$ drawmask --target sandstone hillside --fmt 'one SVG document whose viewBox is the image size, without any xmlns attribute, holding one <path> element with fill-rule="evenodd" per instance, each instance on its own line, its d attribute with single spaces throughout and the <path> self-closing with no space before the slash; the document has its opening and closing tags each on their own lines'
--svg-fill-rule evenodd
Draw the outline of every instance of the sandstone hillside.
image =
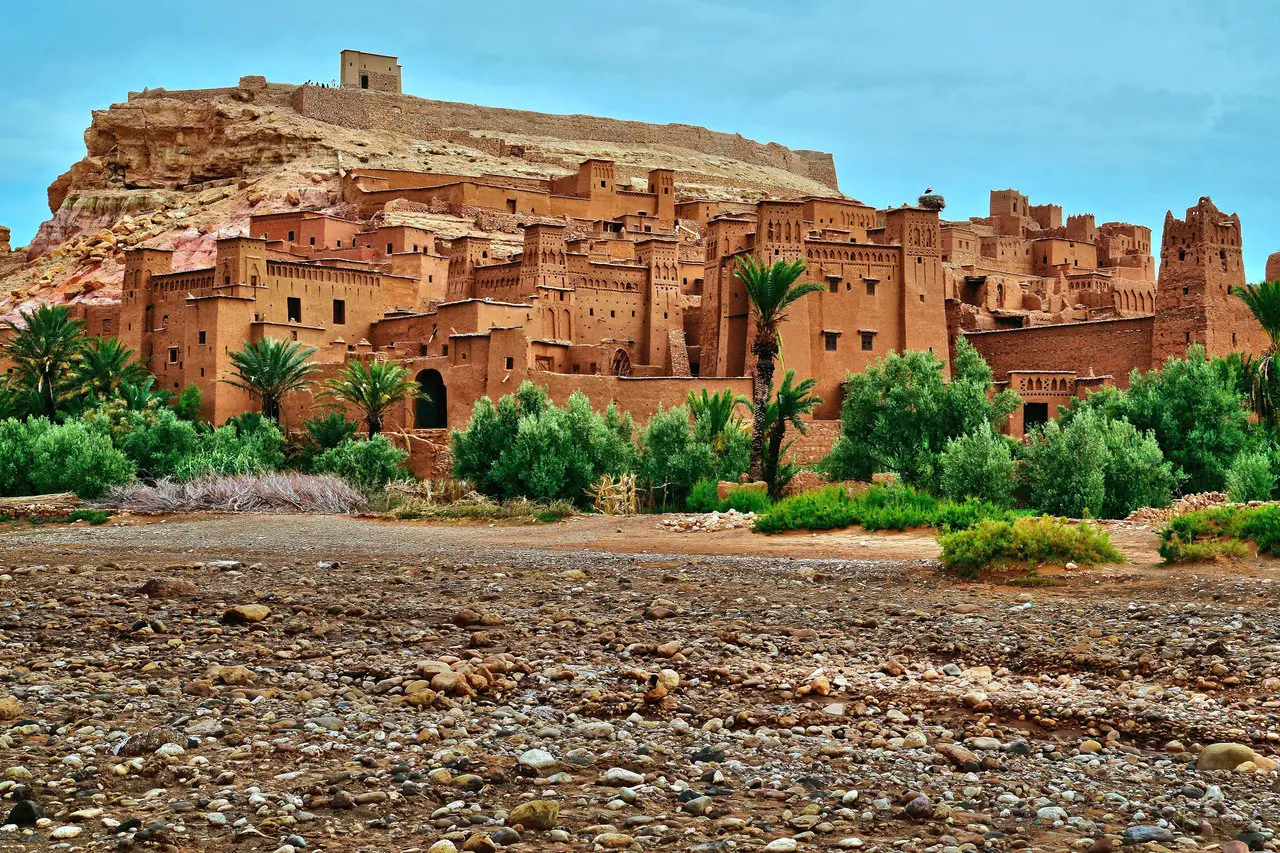
<svg viewBox="0 0 1280 853">
<path fill-rule="evenodd" d="M 269 84 L 259 78 L 243 78 L 238 88 L 130 93 L 128 101 L 94 112 L 85 136 L 87 154 L 49 187 L 50 218 L 24 253 L 11 255 L 0 266 L 0 314 L 11 313 L 29 302 L 118 298 L 125 248 L 142 245 L 176 250 L 179 267 L 208 262 L 217 237 L 244 232 L 250 213 L 306 208 L 342 213 L 338 200 L 338 168 L 360 166 L 423 170 L 466 175 L 553 176 L 571 173 L 588 156 L 616 160 L 619 180 L 641 182 L 650 167 L 674 168 L 679 196 L 748 201 L 763 196 L 793 197 L 837 192 L 834 165 L 830 155 L 753 142 L 742 137 L 683 125 L 655 125 L 582 116 L 557 116 L 420 99 L 406 95 Z M 491 224 L 441 215 L 427 223 L 445 237 L 488 230 Z M 489 234 L 515 249 L 519 234 Z"/>
</svg>

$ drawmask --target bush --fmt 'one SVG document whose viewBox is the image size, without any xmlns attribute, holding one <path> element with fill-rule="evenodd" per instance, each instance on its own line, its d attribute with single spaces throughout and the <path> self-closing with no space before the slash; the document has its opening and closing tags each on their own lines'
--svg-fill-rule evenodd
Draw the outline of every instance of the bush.
<svg viewBox="0 0 1280 853">
<path fill-rule="evenodd" d="M 706 513 L 717 511 L 720 507 L 720 501 L 718 491 L 718 481 L 711 479 L 697 481 L 693 486 L 686 501 L 686 511 L 696 513 Z"/>
<path fill-rule="evenodd" d="M 455 478 L 471 481 L 482 494 L 508 498 L 527 497 L 541 501 L 566 500 L 582 505 L 588 498 L 588 488 L 603 475 L 617 476 L 634 468 L 633 422 L 611 403 L 603 416 L 592 410 L 588 397 L 575 391 L 562 409 L 549 402 L 545 389 L 525 381 L 514 395 L 504 396 L 496 406 L 487 397 L 478 401 L 465 430 L 454 430 L 451 436 Z"/>
<path fill-rule="evenodd" d="M 1250 442 L 1247 401 L 1239 386 L 1238 373 L 1228 363 L 1207 359 L 1203 347 L 1196 345 L 1189 348 L 1185 359 L 1171 358 L 1158 369 L 1146 373 L 1132 372 L 1129 390 L 1105 389 L 1092 395 L 1066 414 L 1069 419 L 1082 410 L 1100 411 L 1106 418 L 1127 420 L 1141 433 L 1150 432 L 1187 492 L 1219 491 L 1224 487 L 1227 467 Z"/>
<path fill-rule="evenodd" d="M 668 409 L 659 408 L 646 424 L 640 438 L 639 479 L 649 491 L 655 506 L 662 509 L 685 504 L 695 484 L 700 481 L 718 479 L 719 462 L 710 439 L 698 433 L 691 421 L 688 407 L 676 406 Z"/>
<path fill-rule="evenodd" d="M 134 464 L 120 451 L 113 446 L 109 438 L 91 429 L 81 421 L 69 421 L 65 424 L 35 427 L 30 434 L 30 487 L 37 493 L 73 492 L 85 499 L 99 498 L 110 486 L 126 483 L 133 479 L 135 472 Z"/>
<path fill-rule="evenodd" d="M 167 408 L 127 412 L 122 426 L 124 431 L 115 440 L 116 445 L 134 462 L 141 476 L 151 479 L 173 476 L 186 459 L 200 450 L 202 437 L 190 421 L 180 419 L 176 412 Z"/>
<path fill-rule="evenodd" d="M 1072 562 L 1083 565 L 1124 561 L 1123 556 L 1115 549 L 1106 533 L 1088 522 L 1072 524 L 1047 516 L 1018 518 L 1011 522 L 991 519 L 980 521 L 971 528 L 944 534 L 939 540 L 942 550 L 942 562 L 947 569 L 967 578 L 977 577 L 982 570 L 991 566 L 1018 563 L 1037 565 Z"/>
<path fill-rule="evenodd" d="M 35 490 L 31 482 L 33 432 L 47 430 L 52 425 L 45 419 L 35 419 L 26 423 L 11 418 L 0 421 L 0 496 L 17 496 L 33 494 Z"/>
<path fill-rule="evenodd" d="M 143 514 L 166 514 L 204 511 L 221 512 L 272 512 L 326 514 L 347 514 L 364 508 L 367 504 L 365 497 L 340 478 L 287 472 L 259 475 L 213 476 L 186 482 L 164 479 L 150 485 L 136 483 L 112 489 L 103 501 L 105 506 Z"/>
<path fill-rule="evenodd" d="M 380 491 L 390 482 L 403 475 L 407 452 L 395 446 L 382 434 L 366 440 L 349 440 L 332 449 L 325 451 L 316 458 L 314 468 L 316 473 L 339 476 L 367 495 Z"/>
<path fill-rule="evenodd" d="M 873 363 L 865 372 L 847 377 L 842 407 L 840 437 L 823 467 L 837 480 L 868 480 L 874 472 L 897 472 L 907 484 L 934 490 L 939 480 L 938 457 L 950 440 L 976 431 L 984 423 L 999 424 L 1018 405 L 1019 397 L 1010 389 L 993 395 L 992 371 L 963 336 L 957 338 L 951 381 L 944 380 L 944 365 L 933 353 L 917 351 L 893 353 Z"/>
<path fill-rule="evenodd" d="M 853 497 L 842 486 L 832 485 L 819 490 L 790 497 L 776 503 L 755 522 L 754 530 L 763 533 L 776 533 L 795 529 L 816 530 L 834 529 L 858 524 L 871 531 L 883 529 L 898 530 L 923 527 L 964 529 L 986 519 L 1009 520 L 1019 513 L 994 504 L 970 499 L 959 503 L 934 498 L 905 486 L 873 487 L 864 495 Z"/>
<path fill-rule="evenodd" d="M 1016 481 L 1010 440 L 997 433 L 987 421 L 972 433 L 948 441 L 941 459 L 941 492 L 948 497 L 959 500 L 973 498 L 999 504 L 1010 504 Z"/>
<path fill-rule="evenodd" d="M 1108 420 L 1099 412 L 1086 409 L 1063 423 L 1051 421 L 1025 445 L 1022 477 L 1028 503 L 1041 512 L 1072 517 L 1097 516 L 1119 518 L 1140 507 L 1169 505 L 1175 480 L 1171 465 L 1164 460 L 1151 434 L 1141 434 L 1125 420 Z"/>
<path fill-rule="evenodd" d="M 728 490 L 725 500 L 720 502 L 718 509 L 722 511 L 733 510 L 743 513 L 753 513 L 760 514 L 766 512 L 773 503 L 766 493 L 758 488 L 735 486 Z"/>
<path fill-rule="evenodd" d="M 1231 501 L 1242 503 L 1269 500 L 1275 488 L 1276 480 L 1268 454 L 1260 452 L 1246 452 L 1238 455 L 1232 463 L 1225 476 L 1228 495 Z"/>
<path fill-rule="evenodd" d="M 256 414 L 228 420 L 224 426 L 203 435 L 197 448 L 177 461 L 171 476 L 182 481 L 218 476 L 259 475 L 278 470 L 284 462 L 284 438 L 274 423 Z"/>
<path fill-rule="evenodd" d="M 197 420 L 202 403 L 202 393 L 199 387 L 193 384 L 188 384 L 182 388 L 173 405 L 173 411 L 179 419 L 193 422 Z"/>
<path fill-rule="evenodd" d="M 1158 551 L 1166 563 L 1191 562 L 1207 562 L 1219 557 L 1242 559 L 1249 554 L 1245 541 L 1252 541 L 1260 552 L 1280 555 L 1280 505 L 1271 504 L 1257 507 L 1227 506 L 1195 511 L 1171 519 L 1160 531 L 1161 544 Z"/>
</svg>

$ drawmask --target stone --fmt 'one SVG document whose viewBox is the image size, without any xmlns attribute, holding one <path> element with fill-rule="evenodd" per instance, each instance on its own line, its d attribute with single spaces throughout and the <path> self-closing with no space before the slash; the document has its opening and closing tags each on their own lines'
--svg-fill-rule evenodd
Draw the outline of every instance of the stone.
<svg viewBox="0 0 1280 853">
<path fill-rule="evenodd" d="M 1196 767 L 1200 770 L 1233 770 L 1245 763 L 1255 761 L 1256 756 L 1252 748 L 1243 744 L 1226 742 L 1208 745 L 1201 752 L 1197 758 Z"/>
<path fill-rule="evenodd" d="M 519 804 L 508 814 L 507 821 L 509 825 L 520 825 L 526 830 L 547 831 L 554 828 L 559 818 L 560 806 L 559 802 L 551 800 L 535 800 Z"/>
<path fill-rule="evenodd" d="M 934 816 L 934 806 L 928 797 L 922 796 L 918 796 L 911 799 L 906 805 L 904 809 L 905 814 L 910 818 L 914 820 L 924 820 Z"/>
<path fill-rule="evenodd" d="M 1235 839 L 1233 839 L 1222 843 L 1220 849 L 1220 853 L 1247 853 L 1251 849 L 1245 842 Z"/>
<path fill-rule="evenodd" d="M 1139 825 L 1125 829 L 1122 834 L 1122 838 L 1125 844 L 1138 844 L 1152 842 L 1159 842 L 1164 843 L 1173 841 L 1174 837 L 1173 833 L 1167 828 L 1151 825 Z"/>
<path fill-rule="evenodd" d="M 224 624 L 234 625 L 251 624 L 260 622 L 267 618 L 271 612 L 269 607 L 259 604 L 233 605 L 223 613 L 221 620 Z"/>
<path fill-rule="evenodd" d="M 792 838 L 779 838 L 771 841 L 762 848 L 765 853 L 791 853 L 798 850 L 798 842 Z"/>
<path fill-rule="evenodd" d="M 50 838 L 54 840 L 65 840 L 77 837 L 83 832 L 83 827 L 67 825 L 56 828 L 50 835 Z"/>
<path fill-rule="evenodd" d="M 9 811 L 4 823 L 20 826 L 34 826 L 39 819 L 43 817 L 43 809 L 36 803 L 30 800 L 21 800 L 13 805 Z"/>
<path fill-rule="evenodd" d="M 594 843 L 596 847 L 603 849 L 629 849 L 633 847 L 635 843 L 634 838 L 629 835 L 617 832 L 604 832 L 594 837 Z"/>
<path fill-rule="evenodd" d="M 427 850 L 427 853 L 458 853 L 458 849 L 454 843 L 447 839 L 442 839 L 432 844 Z"/>
<path fill-rule="evenodd" d="M 6 721 L 20 719 L 23 714 L 23 708 L 16 698 L 10 696 L 0 697 L 0 720 Z"/>
<path fill-rule="evenodd" d="M 541 771 L 552 767 L 556 765 L 557 761 L 551 753 L 541 749 L 530 749 L 521 754 L 517 760 L 520 765 L 536 771 Z"/>
<path fill-rule="evenodd" d="M 644 783 L 644 775 L 622 768 L 614 767 L 605 771 L 601 776 L 600 780 L 601 784 L 612 787 L 635 786 Z"/>
<path fill-rule="evenodd" d="M 155 599 L 173 599 L 194 596 L 199 593 L 199 589 L 192 581 L 171 577 L 149 578 L 138 590 L 139 594 Z"/>
</svg>

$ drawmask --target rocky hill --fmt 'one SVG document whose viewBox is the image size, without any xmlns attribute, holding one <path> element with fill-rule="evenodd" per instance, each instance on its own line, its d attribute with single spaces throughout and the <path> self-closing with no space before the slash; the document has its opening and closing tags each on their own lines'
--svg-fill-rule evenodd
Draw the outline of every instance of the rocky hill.
<svg viewBox="0 0 1280 853">
<path fill-rule="evenodd" d="M 204 263 L 212 257 L 216 237 L 243 232 L 250 215 L 305 207 L 341 213 L 337 184 L 338 168 L 360 165 L 461 174 L 542 177 L 569 174 L 588 156 L 614 159 L 619 180 L 642 182 L 649 168 L 674 168 L 680 198 L 701 197 L 746 201 L 767 195 L 785 197 L 837 193 L 834 164 L 829 154 L 793 150 L 687 125 L 656 125 L 584 116 L 559 116 L 430 100 L 390 93 L 277 84 L 250 77 L 227 89 L 131 92 L 127 101 L 94 112 L 85 136 L 87 155 L 52 183 L 48 193 L 51 215 L 23 254 L 11 253 L 0 262 L 0 314 L 13 312 L 27 302 L 118 298 L 125 248 L 142 245 L 176 250 L 179 267 Z M 461 219 L 434 223 L 443 237 L 484 230 L 484 223 Z"/>
</svg>

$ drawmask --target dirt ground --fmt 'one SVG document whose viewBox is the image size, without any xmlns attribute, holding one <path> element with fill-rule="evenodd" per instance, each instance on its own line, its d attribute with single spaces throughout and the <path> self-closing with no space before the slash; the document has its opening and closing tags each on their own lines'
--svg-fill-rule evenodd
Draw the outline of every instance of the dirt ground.
<svg viewBox="0 0 1280 853">
<path fill-rule="evenodd" d="M 0 531 L 0 820 L 0 849 L 374 851 L 666 849 L 701 853 L 846 849 L 932 851 L 1107 849 L 1131 841 L 1160 849 L 1207 850 L 1235 838 L 1273 850 L 1280 800 L 1271 758 L 1280 742 L 1280 632 L 1276 561 L 1173 569 L 1159 566 L 1154 533 L 1118 526 L 1112 536 L 1130 562 L 1085 570 L 1043 569 L 1039 585 L 959 581 L 941 572 L 933 536 L 845 531 L 765 537 L 741 530 L 676 534 L 649 518 L 579 517 L 547 526 L 449 525 L 311 516 L 198 516 Z M 1229 741 L 1254 762 L 1241 770 L 1197 768 Z"/>
</svg>

